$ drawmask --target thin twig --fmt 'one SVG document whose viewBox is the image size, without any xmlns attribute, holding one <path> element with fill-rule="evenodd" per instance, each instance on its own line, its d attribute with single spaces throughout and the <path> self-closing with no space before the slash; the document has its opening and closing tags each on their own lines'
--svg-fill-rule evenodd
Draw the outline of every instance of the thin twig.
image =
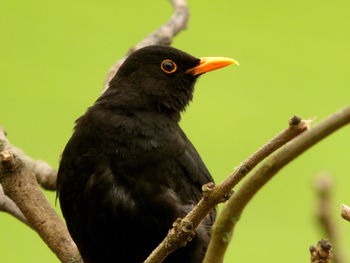
<svg viewBox="0 0 350 263">
<path fill-rule="evenodd" d="M 350 207 L 344 204 L 342 204 L 341 207 L 341 214 L 342 218 L 348 221 L 350 221 Z"/>
<path fill-rule="evenodd" d="M 110 69 L 104 84 L 104 88 L 102 92 L 103 93 L 108 89 L 109 83 L 113 78 L 121 65 L 130 54 L 139 49 L 151 45 L 170 45 L 174 37 L 182 30 L 186 29 L 189 16 L 189 11 L 187 5 L 186 0 L 169 0 L 173 7 L 174 12 L 171 18 L 157 30 L 150 34 L 144 39 L 131 48 L 129 50 L 124 58 L 116 62 Z"/>
<path fill-rule="evenodd" d="M 177 220 L 177 226 L 170 230 L 167 236 L 162 242 L 152 253 L 146 260 L 145 263 L 156 263 L 161 262 L 172 252 L 179 247 L 184 245 L 186 241 L 190 239 L 191 231 L 187 231 L 190 224 L 193 230 L 197 228 L 203 218 L 219 203 L 226 200 L 230 195 L 232 188 L 262 160 L 277 149 L 295 137 L 309 128 L 309 121 L 302 120 L 298 117 L 295 116 L 289 120 L 289 127 L 278 134 L 270 141 L 237 167 L 232 174 L 219 185 L 215 186 L 212 182 L 203 186 L 203 197 L 200 201 L 186 217 L 181 220 Z"/>
<path fill-rule="evenodd" d="M 30 168 L 31 170 L 35 175 L 37 180 L 41 187 L 42 187 L 46 190 L 56 191 L 57 171 L 57 170 L 50 167 L 50 165 L 43 161 L 39 160 L 31 160 L 30 164 Z"/>
<path fill-rule="evenodd" d="M 338 227 L 334 221 L 332 214 L 332 206 L 333 208 L 332 199 L 332 188 L 333 184 L 331 175 L 327 173 L 324 173 L 317 176 L 315 183 L 315 187 L 317 198 L 316 214 L 321 228 L 325 235 L 325 237 L 329 239 L 333 246 L 333 263 L 345 263 L 346 261 L 342 250 L 340 244 L 340 239 L 339 237 L 340 233 Z"/>
<path fill-rule="evenodd" d="M 305 132 L 286 145 L 279 151 L 270 157 L 242 184 L 238 190 L 229 200 L 226 204 L 223 210 L 217 219 L 213 227 L 212 236 L 205 259 L 202 263 L 222 263 L 228 245 L 230 241 L 235 227 L 243 211 L 247 204 L 260 189 L 281 169 L 287 164 L 319 141 L 350 122 L 350 105 L 324 120 L 314 127 Z"/>
<path fill-rule="evenodd" d="M 38 185 L 36 177 L 32 171 L 32 167 L 28 167 L 25 162 L 21 161 L 21 156 L 17 155 L 17 149 L 13 153 L 14 148 L 5 137 L 0 130 L 0 182 L 3 188 L 5 195 L 13 201 L 32 227 L 62 262 L 69 263 L 75 263 L 82 262 L 77 248 L 69 234 L 66 226 L 51 206 Z"/>
<path fill-rule="evenodd" d="M 311 263 L 327 263 L 331 262 L 333 254 L 332 244 L 327 240 L 321 239 L 316 246 L 311 246 L 309 249 L 311 255 L 310 259 Z"/>
</svg>

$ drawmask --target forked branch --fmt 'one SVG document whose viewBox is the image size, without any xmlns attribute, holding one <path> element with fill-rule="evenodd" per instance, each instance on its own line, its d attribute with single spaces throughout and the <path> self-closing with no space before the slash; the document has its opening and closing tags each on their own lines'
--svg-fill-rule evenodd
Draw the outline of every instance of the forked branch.
<svg viewBox="0 0 350 263">
<path fill-rule="evenodd" d="M 82 262 L 76 246 L 69 234 L 66 226 L 49 203 L 40 189 L 33 171 L 21 158 L 23 156 L 17 155 L 16 151 L 6 138 L 4 133 L 0 131 L 0 182 L 4 191 L 3 200 L 7 200 L 7 205 L 12 204 L 12 209 L 7 211 L 24 222 L 30 225 L 40 236 L 43 240 L 57 256 L 62 262 L 73 263 L 78 263 Z"/>
<path fill-rule="evenodd" d="M 56 190 L 57 171 L 53 169 L 45 162 L 33 159 L 23 153 L 23 151 L 10 144 L 4 131 L 0 126 L 0 210 L 9 213 L 38 232 L 44 241 L 59 258 L 63 262 L 82 262 L 75 244 L 70 237 L 65 225 L 50 205 L 40 189 L 38 183 L 44 188 L 48 190 Z M 173 6 L 174 12 L 170 20 L 143 40 L 130 49 L 126 55 L 127 56 L 136 50 L 143 47 L 156 44 L 169 45 L 177 34 L 186 27 L 189 14 L 186 2 L 185 0 L 169 0 Z M 111 80 L 125 59 L 125 57 L 113 66 L 108 75 L 105 85 L 105 90 L 108 86 L 109 81 Z"/>
<path fill-rule="evenodd" d="M 281 132 L 270 141 L 237 167 L 232 174 L 219 185 L 215 186 L 212 182 L 203 186 L 203 197 L 200 201 L 186 217 L 178 220 L 174 228 L 171 229 L 166 237 L 162 242 L 152 253 L 146 260 L 145 263 L 156 263 L 161 262 L 171 253 L 179 247 L 185 245 L 187 241 L 191 239 L 191 235 L 192 231 L 188 231 L 188 226 L 190 225 L 192 229 L 190 230 L 195 230 L 206 215 L 219 203 L 227 200 L 231 193 L 233 187 L 237 184 L 262 160 L 277 149 L 295 137 L 309 128 L 309 121 L 302 120 L 298 117 L 295 116 L 289 120 L 289 127 Z"/>
<path fill-rule="evenodd" d="M 212 237 L 207 252 L 204 263 L 222 263 L 226 250 L 231 239 L 234 228 L 247 204 L 260 189 L 280 170 L 286 165 L 312 146 L 332 133 L 350 122 L 350 105 L 334 114 L 299 136 L 270 157 L 242 184 L 238 190 L 229 200 L 226 204 L 223 210 L 215 222 L 212 233 Z"/>
<path fill-rule="evenodd" d="M 22 150 L 10 144 L 6 136 L 6 133 L 0 125 L 0 145 L 6 144 L 6 148 L 11 152 L 15 154 L 22 162 L 36 177 L 38 181 L 43 188 L 47 190 L 56 190 L 56 179 L 57 171 L 49 166 L 50 165 L 43 161 L 33 159 L 25 154 Z"/>
</svg>

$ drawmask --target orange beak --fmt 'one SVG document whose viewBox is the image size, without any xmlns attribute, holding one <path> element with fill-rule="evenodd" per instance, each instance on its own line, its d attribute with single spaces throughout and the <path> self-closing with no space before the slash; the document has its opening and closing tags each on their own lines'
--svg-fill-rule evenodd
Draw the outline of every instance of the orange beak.
<svg viewBox="0 0 350 263">
<path fill-rule="evenodd" d="M 208 72 L 233 64 L 239 65 L 239 63 L 233 59 L 229 58 L 221 57 L 201 57 L 200 60 L 199 65 L 188 70 L 187 73 L 189 73 L 193 75 L 194 76 Z"/>
</svg>

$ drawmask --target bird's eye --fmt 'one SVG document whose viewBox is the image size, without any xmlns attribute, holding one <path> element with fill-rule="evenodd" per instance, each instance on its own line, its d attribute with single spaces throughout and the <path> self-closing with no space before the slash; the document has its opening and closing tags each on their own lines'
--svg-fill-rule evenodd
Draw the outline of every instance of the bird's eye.
<svg viewBox="0 0 350 263">
<path fill-rule="evenodd" d="M 177 69 L 177 65 L 171 60 L 167 59 L 167 60 L 162 61 L 161 65 L 161 69 L 166 73 L 171 74 L 169 73 L 174 73 Z"/>
</svg>

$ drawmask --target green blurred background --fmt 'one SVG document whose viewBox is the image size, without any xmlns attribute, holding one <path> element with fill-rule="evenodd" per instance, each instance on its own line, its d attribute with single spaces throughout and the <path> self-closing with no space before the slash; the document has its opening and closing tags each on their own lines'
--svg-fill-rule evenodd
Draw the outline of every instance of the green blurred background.
<svg viewBox="0 0 350 263">
<path fill-rule="evenodd" d="M 241 63 L 241 67 L 230 67 L 204 75 L 197 84 L 194 101 L 183 116 L 181 123 L 218 183 L 249 155 L 287 125 L 287 121 L 294 113 L 304 118 L 317 118 L 315 123 L 349 103 L 350 93 L 349 65 L 350 59 L 350 2 L 345 0 L 326 1 L 312 0 L 280 1 L 276 0 L 258 1 L 235 1 L 229 0 L 211 1 L 189 0 L 191 15 L 188 29 L 176 38 L 173 45 L 196 56 L 226 56 L 235 58 Z M 164 0 L 114 1 L 110 0 L 40 1 L 1 0 L 0 5 L 0 92 L 0 124 L 5 127 L 12 142 L 23 149 L 30 156 L 48 161 L 53 167 L 57 167 L 60 154 L 72 131 L 73 123 L 99 95 L 109 67 L 132 46 L 168 19 L 172 12 L 169 3 Z M 339 203 L 350 203 L 350 169 L 349 165 L 350 127 L 345 127 L 310 150 L 279 173 L 256 197 L 247 208 L 237 228 L 225 262 L 309 262 L 308 247 L 321 238 L 314 216 L 314 194 L 312 186 L 314 176 L 321 171 L 330 171 L 335 177 L 334 217 L 340 227 L 344 247 L 350 245 L 350 226 L 338 216 Z M 59 262 L 34 232 L 8 215 L 0 213 L 0 261 L 8 263 Z M 55 193 L 47 192 L 47 196 L 54 206 Z"/>
</svg>

